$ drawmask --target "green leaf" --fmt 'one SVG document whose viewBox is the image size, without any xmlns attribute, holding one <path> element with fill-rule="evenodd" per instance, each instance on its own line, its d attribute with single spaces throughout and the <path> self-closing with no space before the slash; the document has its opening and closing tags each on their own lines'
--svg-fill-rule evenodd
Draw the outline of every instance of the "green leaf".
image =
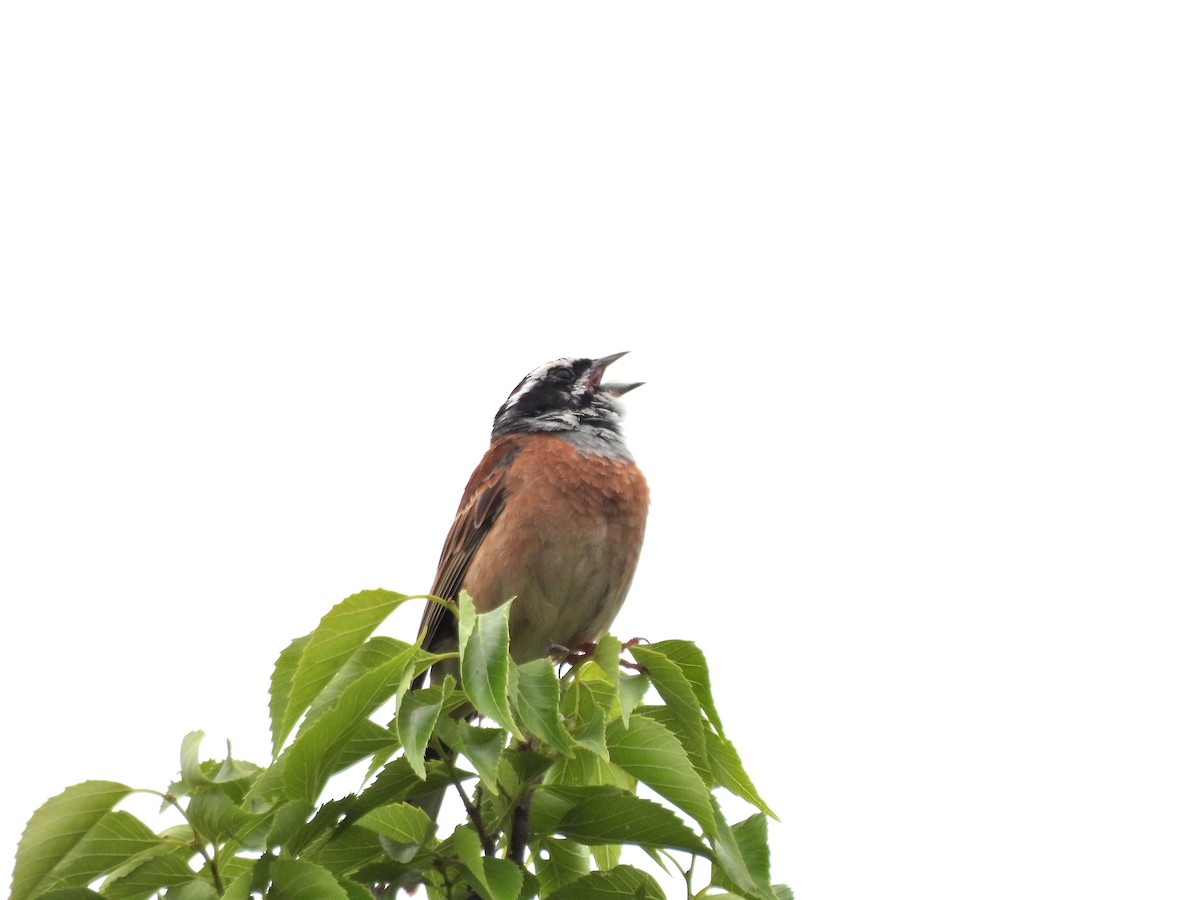
<svg viewBox="0 0 1200 900">
<path fill-rule="evenodd" d="M 227 795 L 218 789 L 211 787 L 193 794 L 187 806 L 187 819 L 205 841 L 221 842 L 249 818 L 245 812 L 237 807 Z"/>
<path fill-rule="evenodd" d="M 222 900 L 249 900 L 255 876 L 253 869 L 248 869 L 238 875 L 226 885 L 224 891 L 221 896 Z"/>
<path fill-rule="evenodd" d="M 432 837 L 435 826 L 426 813 L 412 805 L 403 803 L 394 803 L 371 810 L 358 821 L 358 826 L 369 830 L 392 842 L 383 846 L 389 855 L 403 862 L 410 861 L 416 850 Z"/>
<path fill-rule="evenodd" d="M 270 868 L 272 883 L 266 896 L 272 900 L 349 900 L 348 896 L 333 874 L 321 866 L 301 860 L 279 858 L 272 862 Z"/>
<path fill-rule="evenodd" d="M 548 837 L 539 842 L 537 849 L 544 852 L 535 854 L 533 858 L 543 895 L 548 895 L 562 887 L 587 875 L 590 869 L 590 857 L 587 847 L 574 841 L 560 838 Z"/>
<path fill-rule="evenodd" d="M 546 900 L 594 900 L 638 898 L 642 900 L 667 900 L 661 886 L 647 873 L 629 865 L 621 865 L 610 869 L 591 873 L 546 896 Z"/>
<path fill-rule="evenodd" d="M 716 856 L 713 868 L 713 881 L 720 887 L 740 889 L 761 900 L 775 900 L 776 894 L 770 883 L 766 816 L 759 813 L 729 828 L 722 819 L 717 841 L 714 845 Z"/>
<path fill-rule="evenodd" d="M 295 837 L 306 824 L 310 815 L 314 810 L 313 803 L 305 800 L 293 800 L 285 803 L 275 810 L 271 826 L 265 840 L 266 845 L 270 847 L 282 847 L 290 844 Z"/>
<path fill-rule="evenodd" d="M 287 798 L 314 802 L 329 776 L 338 769 L 339 754 L 354 737 L 361 732 L 360 726 L 399 686 L 416 649 L 409 647 L 400 651 L 392 658 L 361 675 L 345 688 L 335 706 L 326 710 L 315 723 L 298 735 L 283 757 L 283 785 Z"/>
<path fill-rule="evenodd" d="M 313 701 L 305 714 L 300 726 L 300 734 L 309 725 L 316 721 L 324 711 L 335 704 L 347 686 L 364 674 L 405 652 L 411 651 L 414 670 L 417 651 L 411 644 L 386 636 L 374 636 L 357 648 Z"/>
<path fill-rule="evenodd" d="M 158 850 L 164 842 L 134 815 L 123 811 L 110 811 L 97 822 L 55 869 L 53 874 L 59 886 L 82 886 L 117 869 L 145 852 Z"/>
<path fill-rule="evenodd" d="M 482 866 L 482 845 L 478 834 L 470 824 L 458 825 L 447 842 L 454 850 L 455 857 L 467 870 L 475 887 L 486 892 L 486 887 L 479 887 L 486 883 L 486 876 Z"/>
<path fill-rule="evenodd" d="M 528 744 L 511 742 L 502 755 L 498 781 L 501 793 L 506 799 L 522 796 L 530 787 L 542 781 L 553 760 L 540 749 Z"/>
<path fill-rule="evenodd" d="M 656 848 L 683 850 L 708 857 L 712 855 L 701 839 L 672 812 L 656 803 L 615 787 L 605 786 L 572 787 L 552 786 L 535 790 L 530 813 L 530 825 L 534 834 L 556 833 L 585 844 L 633 844 Z"/>
<path fill-rule="evenodd" d="M 232 785 L 259 775 L 264 771 L 257 765 L 233 758 L 231 742 L 226 741 L 227 753 L 225 760 L 219 765 L 213 760 L 201 761 L 200 750 L 205 733 L 197 729 L 187 734 L 181 743 L 180 757 L 181 767 L 181 781 L 171 789 L 180 794 L 190 794 L 193 790 L 216 784 Z M 237 792 L 239 799 L 242 792 Z"/>
<path fill-rule="evenodd" d="M 607 723 L 603 714 L 598 709 L 594 717 L 572 735 L 577 744 L 607 761 L 609 758 L 609 754 L 606 740 Z"/>
<path fill-rule="evenodd" d="M 614 785 L 632 791 L 637 784 L 634 778 L 605 759 L 588 750 L 580 748 L 573 757 L 559 757 L 545 778 L 546 784 L 560 784 L 570 786 L 599 785 Z"/>
<path fill-rule="evenodd" d="M 718 734 L 724 737 L 724 730 L 713 697 L 708 667 L 703 653 L 694 642 L 680 640 L 663 640 L 643 647 L 660 654 L 671 660 L 684 674 L 691 686 L 706 716 Z M 631 648 L 631 652 L 640 664 L 641 660 L 636 648 Z"/>
<path fill-rule="evenodd" d="M 192 880 L 183 884 L 174 886 L 168 889 L 165 895 L 165 900 L 218 900 L 218 896 L 212 885 L 206 881 L 194 878 Z"/>
<path fill-rule="evenodd" d="M 374 630 L 398 605 L 411 598 L 394 592 L 378 589 L 355 594 L 345 599 L 326 614 L 301 648 L 299 658 L 293 659 L 297 641 L 293 642 L 279 659 L 285 670 L 272 679 L 272 719 L 273 753 L 278 754 L 284 741 L 303 713 Z M 273 694 L 277 688 L 286 691 L 286 700 Z"/>
<path fill-rule="evenodd" d="M 294 677 L 304 650 L 313 635 L 309 634 L 293 639 L 277 658 L 271 677 L 269 688 L 269 711 L 272 728 L 273 745 L 272 756 L 278 754 L 287 735 L 295 721 L 288 725 L 284 732 L 283 725 L 287 718 L 289 701 L 291 697 Z M 295 717 L 299 719 L 299 711 Z"/>
<path fill-rule="evenodd" d="M 644 704 L 637 709 L 635 714 L 640 717 L 645 717 L 658 722 L 667 728 L 684 747 L 692 766 L 705 783 L 706 787 L 710 789 L 716 784 L 709 768 L 709 760 L 705 743 L 697 746 L 688 738 L 685 725 L 671 709 L 661 704 Z M 706 727 L 705 736 L 715 733 Z"/>
<path fill-rule="evenodd" d="M 765 886 L 770 885 L 770 854 L 767 840 L 768 833 L 766 816 L 760 813 L 753 815 L 741 822 L 733 825 L 731 829 L 741 852 L 741 856 L 756 883 Z"/>
<path fill-rule="evenodd" d="M 620 657 L 622 648 L 619 640 L 611 634 L 604 634 L 597 643 L 593 658 L 596 663 L 605 674 L 607 682 L 615 686 L 619 680 L 621 672 Z"/>
<path fill-rule="evenodd" d="M 408 800 L 438 791 L 453 783 L 453 774 L 456 770 L 439 761 L 426 761 L 426 779 L 422 780 L 415 773 L 408 758 L 399 758 L 387 764 L 368 788 L 364 790 L 347 814 L 354 821 L 369 810 L 388 803 Z M 461 772 L 459 777 L 467 777 L 471 773 Z"/>
<path fill-rule="evenodd" d="M 376 900 L 375 895 L 365 886 L 356 882 L 341 878 L 338 882 L 346 892 L 349 900 Z"/>
<path fill-rule="evenodd" d="M 187 734 L 182 741 L 180 754 L 181 762 L 181 780 L 188 789 L 212 783 L 210 779 L 202 772 L 199 755 L 200 746 L 204 737 L 204 731 L 196 730 Z"/>
<path fill-rule="evenodd" d="M 355 825 L 339 829 L 335 837 L 316 851 L 313 861 L 328 869 L 336 875 L 344 875 L 354 872 L 368 864 L 381 861 L 383 856 L 380 833 Z"/>
<path fill-rule="evenodd" d="M 514 671 L 516 713 L 527 731 L 546 745 L 568 756 L 573 753 L 573 743 L 563 723 L 559 705 L 560 699 L 559 681 L 552 663 L 545 657 L 523 664 Z"/>
<path fill-rule="evenodd" d="M 25 900 L 49 889 L 60 881 L 57 871 L 69 856 L 115 805 L 131 793 L 133 789 L 118 783 L 107 781 L 88 781 L 68 788 L 42 805 L 32 816 L 25 828 L 18 846 L 12 879 L 10 900 Z M 90 878 L 79 884 L 87 884 Z"/>
<path fill-rule="evenodd" d="M 488 791 L 493 793 L 497 792 L 498 766 L 508 735 L 503 729 L 473 726 L 466 722 L 443 719 L 439 722 L 438 736 L 445 744 L 463 755 L 472 765 Z"/>
<path fill-rule="evenodd" d="M 622 721 L 628 726 L 629 718 L 633 711 L 639 707 L 650 685 L 650 680 L 648 676 L 643 674 L 635 675 L 622 675 L 618 683 Z"/>
<path fill-rule="evenodd" d="M 515 863 L 507 859 L 493 858 L 483 858 L 482 863 L 486 878 L 485 883 L 489 894 L 496 900 L 518 900 L 523 880 L 522 871 Z"/>
<path fill-rule="evenodd" d="M 594 684 L 575 678 L 567 687 L 563 694 L 563 713 L 568 730 L 575 743 L 590 750 L 603 758 L 608 759 L 608 754 L 605 736 L 609 714 L 608 708 L 602 703 L 602 696 L 598 696 Z"/>
<path fill-rule="evenodd" d="M 310 844 L 328 839 L 337 828 L 344 824 L 345 817 L 358 799 L 356 795 L 351 794 L 344 797 L 327 801 L 321 804 L 306 823 L 282 845 L 283 854 L 290 857 L 304 855 L 306 859 L 308 855 L 302 853 Z"/>
<path fill-rule="evenodd" d="M 161 889 L 185 883 L 196 876 L 187 863 L 196 852 L 189 846 L 173 841 L 162 841 L 159 845 L 144 852 L 138 857 L 115 869 L 102 886 L 103 896 L 108 900 L 139 900 Z"/>
<path fill-rule="evenodd" d="M 362 719 L 349 738 L 339 749 L 330 764 L 331 771 L 341 771 L 369 757 L 378 756 L 391 757 L 399 748 L 392 730 L 380 725 L 369 719 Z M 400 678 L 401 685 L 408 679 L 402 671 Z"/>
<path fill-rule="evenodd" d="M 700 712 L 700 702 L 692 684 L 680 666 L 666 655 L 647 645 L 636 645 L 630 649 L 637 662 L 647 670 L 652 684 L 663 700 L 668 709 L 672 711 L 683 727 L 682 743 L 696 759 L 705 759 L 705 740 L 704 735 L 707 730 Z"/>
<path fill-rule="evenodd" d="M 778 817 L 763 800 L 752 783 L 732 743 L 716 734 L 707 731 L 706 742 L 710 770 L 716 782 L 778 821 Z"/>
<path fill-rule="evenodd" d="M 251 871 L 250 889 L 252 893 L 264 896 L 271 882 L 271 867 L 277 858 L 275 854 L 267 852 L 254 861 Z"/>
<path fill-rule="evenodd" d="M 485 613 L 478 614 L 470 597 L 462 591 L 459 601 L 459 645 L 461 649 L 460 664 L 463 688 L 475 709 L 514 734 L 520 734 L 520 728 L 514 720 L 508 703 L 510 658 L 508 619 L 511 607 L 511 601 Z"/>
<path fill-rule="evenodd" d="M 232 843 L 218 849 L 218 871 L 220 872 L 223 884 L 229 884 L 237 880 L 243 875 L 248 875 L 252 877 L 259 860 L 237 855 L 238 850 Z M 211 868 L 206 871 L 202 871 L 203 877 L 208 877 Z"/>
<path fill-rule="evenodd" d="M 89 889 L 76 887 L 52 891 L 48 893 L 38 895 L 38 900 L 106 900 L 103 896 Z"/>
<path fill-rule="evenodd" d="M 615 868 L 620 862 L 622 845 L 612 844 L 605 844 L 597 845 L 590 845 L 591 854 L 599 870 L 609 870 Z M 650 848 L 643 847 L 648 853 Z"/>
<path fill-rule="evenodd" d="M 261 767 L 248 761 L 233 759 L 232 754 L 232 747 L 231 742 L 227 740 L 227 755 L 219 770 L 212 777 L 213 784 L 221 784 L 234 783 L 244 780 L 258 777 L 264 771 Z"/>
<path fill-rule="evenodd" d="M 244 801 L 247 807 L 257 814 L 271 809 L 284 800 L 283 777 L 284 760 L 280 758 L 274 760 L 253 782 Z"/>
<path fill-rule="evenodd" d="M 454 832 L 448 842 L 454 849 L 456 858 L 466 869 L 468 881 L 485 900 L 517 900 L 522 881 L 521 870 L 511 861 L 484 857 L 480 840 L 474 828 L 468 825 L 460 825 Z"/>
<path fill-rule="evenodd" d="M 597 644 L 592 656 L 576 666 L 573 673 L 573 680 L 587 685 L 597 706 L 604 710 L 605 718 L 619 710 L 618 697 L 620 642 L 611 635 L 604 635 Z"/>
<path fill-rule="evenodd" d="M 446 699 L 452 688 L 452 682 L 447 678 L 441 686 L 403 693 L 396 720 L 396 726 L 400 743 L 415 773 L 424 780 L 425 775 L 424 754 Z"/>
<path fill-rule="evenodd" d="M 509 734 L 503 730 L 479 727 L 466 728 L 466 739 L 462 745 L 462 753 L 478 774 L 486 790 L 493 794 L 498 792 L 499 765 Z"/>
<path fill-rule="evenodd" d="M 383 747 L 375 753 L 369 765 L 364 779 L 371 777 L 396 756 L 397 751 L 403 749 L 402 739 L 405 738 L 398 718 L 403 701 L 412 691 L 402 690 L 396 694 L 396 709 L 397 713 L 387 727 L 393 738 L 391 745 Z M 464 693 L 458 689 L 454 678 L 446 677 L 439 684 L 427 690 L 441 690 L 441 714 L 448 711 L 467 713 L 470 708 Z M 415 749 L 421 738 L 419 734 L 406 737 Z M 438 660 L 450 657 L 457 658 L 457 653 L 427 657 Z M 426 755 L 423 748 L 421 753 L 414 753 L 414 757 Z"/>
<path fill-rule="evenodd" d="M 609 759 L 694 818 L 709 835 L 716 829 L 711 796 L 701 777 L 697 774 L 680 742 L 666 727 L 650 719 L 634 715 L 627 730 L 619 720 L 611 723 L 608 732 Z"/>
<path fill-rule="evenodd" d="M 649 848 L 642 848 L 643 852 L 652 860 L 667 874 L 673 874 L 675 870 L 664 861 L 664 851 L 660 851 Z"/>
</svg>

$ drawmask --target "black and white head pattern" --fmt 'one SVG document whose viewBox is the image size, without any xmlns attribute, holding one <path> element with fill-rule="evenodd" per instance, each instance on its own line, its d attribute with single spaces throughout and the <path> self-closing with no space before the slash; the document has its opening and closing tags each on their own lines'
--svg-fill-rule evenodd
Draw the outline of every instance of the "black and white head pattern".
<svg viewBox="0 0 1200 900">
<path fill-rule="evenodd" d="M 561 432 L 585 451 L 627 458 L 618 423 L 623 410 L 617 394 L 604 389 L 600 382 L 604 372 L 603 360 L 563 358 L 549 362 L 533 370 L 519 383 L 496 414 L 492 436 L 493 440 L 505 434 L 524 432 Z"/>
</svg>

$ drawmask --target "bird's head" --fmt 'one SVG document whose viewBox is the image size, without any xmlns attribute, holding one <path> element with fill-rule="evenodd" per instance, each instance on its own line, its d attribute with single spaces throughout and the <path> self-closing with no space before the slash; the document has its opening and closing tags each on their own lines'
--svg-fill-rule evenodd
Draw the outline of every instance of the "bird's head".
<svg viewBox="0 0 1200 900">
<path fill-rule="evenodd" d="M 620 441 L 619 418 L 623 411 L 619 398 L 643 383 L 605 383 L 603 379 L 608 366 L 626 354 L 622 352 L 601 358 L 564 358 L 549 362 L 533 370 L 516 386 L 494 419 L 493 440 L 505 434 L 524 432 L 550 432 L 589 433 L 602 440 Z"/>
</svg>

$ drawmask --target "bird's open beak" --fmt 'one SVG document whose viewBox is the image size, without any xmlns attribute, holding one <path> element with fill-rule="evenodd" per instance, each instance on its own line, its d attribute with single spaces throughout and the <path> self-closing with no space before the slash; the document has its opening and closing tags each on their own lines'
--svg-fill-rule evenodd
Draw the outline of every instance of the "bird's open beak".
<svg viewBox="0 0 1200 900">
<path fill-rule="evenodd" d="M 644 382 L 624 383 L 600 383 L 608 366 L 625 355 L 630 351 L 623 351 L 594 361 L 589 377 L 594 390 L 598 389 L 605 392 L 620 396 L 644 384 Z"/>
</svg>

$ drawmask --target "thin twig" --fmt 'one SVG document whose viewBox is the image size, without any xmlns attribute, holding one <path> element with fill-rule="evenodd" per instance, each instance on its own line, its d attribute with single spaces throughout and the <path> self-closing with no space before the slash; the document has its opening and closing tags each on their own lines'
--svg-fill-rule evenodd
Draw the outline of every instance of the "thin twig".
<svg viewBox="0 0 1200 900">
<path fill-rule="evenodd" d="M 520 866 L 524 867 L 524 857 L 528 842 L 530 829 L 529 816 L 533 785 L 530 785 L 518 801 L 513 811 L 507 858 Z"/>
<path fill-rule="evenodd" d="M 455 778 L 453 784 L 460 797 L 468 815 L 480 838 L 486 856 L 494 856 L 495 850 L 495 841 L 487 832 L 479 807 L 473 804 L 465 792 L 459 779 Z"/>
<path fill-rule="evenodd" d="M 146 791 L 161 797 L 166 802 L 177 810 L 192 829 L 195 840 L 193 844 L 195 850 L 199 853 L 212 874 L 214 888 L 219 895 L 224 892 L 218 866 L 215 859 L 216 844 L 213 845 L 214 856 L 210 857 L 206 850 L 198 832 L 191 822 L 183 808 L 172 794 L 161 794 L 155 791 Z"/>
</svg>

